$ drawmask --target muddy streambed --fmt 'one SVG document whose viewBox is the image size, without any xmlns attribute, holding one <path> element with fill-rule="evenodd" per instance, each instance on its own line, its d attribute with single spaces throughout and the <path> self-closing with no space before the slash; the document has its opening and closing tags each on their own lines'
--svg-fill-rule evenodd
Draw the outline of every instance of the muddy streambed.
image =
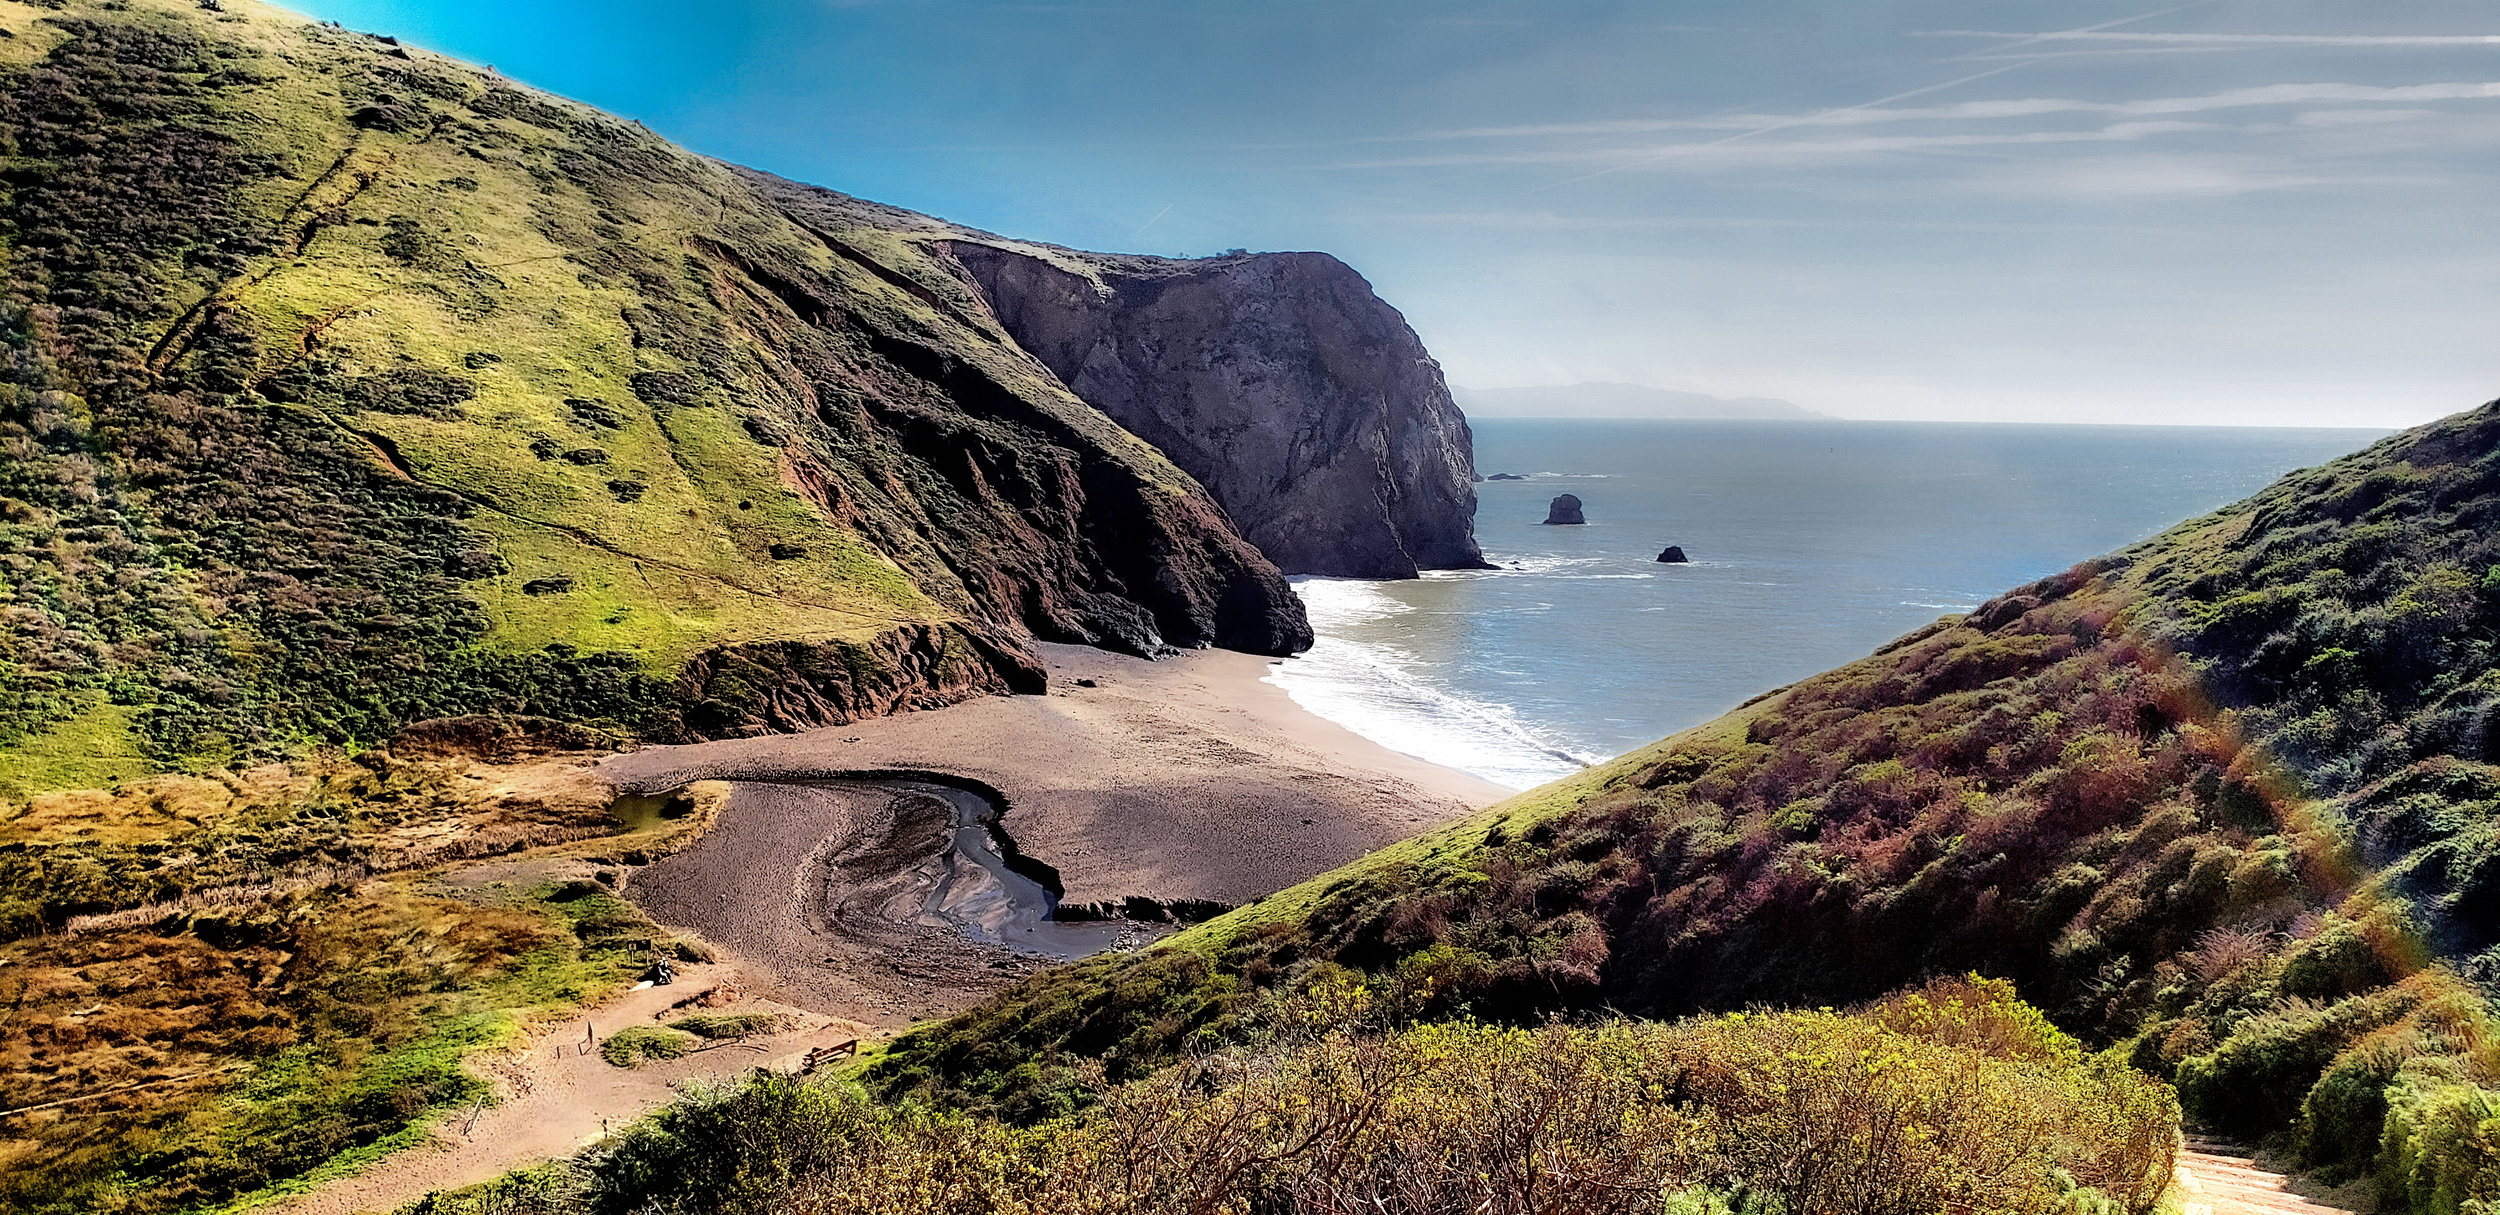
<svg viewBox="0 0 2500 1215">
<path fill-rule="evenodd" d="M 1139 925 L 1120 921 L 1061 921 L 1053 918 L 1059 897 L 1032 874 L 1034 862 L 1010 859 L 1013 846 L 1001 831 L 1002 808 L 988 796 L 969 789 L 922 781 L 879 780 L 858 782 L 902 795 L 932 796 L 952 808 L 951 845 L 937 857 L 930 887 L 921 904 L 922 922 L 952 925 L 974 941 L 1045 954 L 1062 961 L 1081 958 L 1139 938 Z"/>
<path fill-rule="evenodd" d="M 1011 813 L 989 791 L 924 773 L 885 772 L 735 781 L 709 830 L 688 848 L 631 872 L 623 891 L 662 924 L 692 930 L 738 959 L 772 997 L 825 1013 L 871 1020 L 909 1019 L 950 1012 L 1041 966 L 1148 943 L 1170 929 L 1126 920 L 1057 920 L 1056 872 L 1017 851 L 1000 820 Z"/>
</svg>

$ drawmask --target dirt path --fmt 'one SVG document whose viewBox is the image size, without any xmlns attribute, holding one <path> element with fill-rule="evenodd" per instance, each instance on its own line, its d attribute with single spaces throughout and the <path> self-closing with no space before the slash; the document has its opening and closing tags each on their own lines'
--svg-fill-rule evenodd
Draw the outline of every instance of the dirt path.
<svg viewBox="0 0 2500 1215">
<path fill-rule="evenodd" d="M 2184 1198 L 2183 1215 L 2351 1215 L 2350 1209 L 2306 1196 L 2287 1187 L 2300 1183 L 2260 1165 L 2246 1148 L 2208 1141 L 2191 1140 L 2179 1155 L 2178 1179 Z"/>
<path fill-rule="evenodd" d="M 472 1126 L 462 1114 L 437 1121 L 433 1142 L 397 1153 L 356 1174 L 266 1209 L 284 1215 L 353 1215 L 360 1212 L 389 1212 L 434 1192 L 482 1182 L 535 1162 L 573 1154 L 614 1125 L 621 1125 L 670 1100 L 684 1082 L 727 1079 L 759 1066 L 795 1067 L 809 1049 L 860 1035 L 867 1027 L 765 1001 L 741 999 L 712 1008 L 671 1011 L 672 1005 L 718 988 L 737 989 L 749 980 L 732 965 L 688 965 L 672 985 L 630 992 L 588 1013 L 546 1027 L 512 1050 L 471 1060 L 473 1068 L 490 1076 L 500 1101 L 478 1113 Z M 773 1011 L 791 1016 L 798 1028 L 631 1069 L 614 1067 L 584 1043 L 592 1029 L 601 1040 L 617 1029 L 672 1019 L 686 1011 Z"/>
</svg>

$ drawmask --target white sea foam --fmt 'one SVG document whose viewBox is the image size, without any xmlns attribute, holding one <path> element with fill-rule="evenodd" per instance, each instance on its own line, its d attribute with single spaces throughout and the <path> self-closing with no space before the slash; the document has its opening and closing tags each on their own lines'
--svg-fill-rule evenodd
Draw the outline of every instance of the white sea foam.
<svg viewBox="0 0 2500 1215">
<path fill-rule="evenodd" d="M 1383 746 L 1511 788 L 1526 789 L 1574 771 L 1601 757 L 1578 755 L 1544 737 L 1509 706 L 1453 693 L 1428 676 L 1415 656 L 1396 646 L 1353 639 L 1363 623 L 1414 609 L 1357 580 L 1296 579 L 1319 639 L 1306 653 L 1271 665 L 1268 681 L 1283 687 L 1297 704 Z"/>
</svg>

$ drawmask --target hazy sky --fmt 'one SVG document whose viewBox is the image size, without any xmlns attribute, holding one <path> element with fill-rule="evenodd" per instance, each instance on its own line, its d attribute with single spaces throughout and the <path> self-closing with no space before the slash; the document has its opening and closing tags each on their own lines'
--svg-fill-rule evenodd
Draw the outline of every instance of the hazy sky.
<svg viewBox="0 0 2500 1215">
<path fill-rule="evenodd" d="M 1204 254 L 1228 248 L 1329 250 L 1353 264 L 1406 313 L 1456 383 L 1484 387 L 1610 379 L 1727 395 L 1778 396 L 1843 417 L 2397 425 L 2500 396 L 2500 8 L 2489 0 L 2217 0 L 2177 7 L 2070 0 L 1723 0 L 1663 3 L 1162 2 L 984 3 L 973 0 L 299 0 L 314 15 L 405 38 L 636 118 L 699 151 L 1003 233 L 1095 249 Z"/>
</svg>

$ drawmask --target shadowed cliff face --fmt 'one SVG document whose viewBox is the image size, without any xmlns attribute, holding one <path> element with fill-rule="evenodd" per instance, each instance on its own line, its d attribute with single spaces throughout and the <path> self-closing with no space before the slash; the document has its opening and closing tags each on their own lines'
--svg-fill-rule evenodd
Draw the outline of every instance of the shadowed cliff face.
<svg viewBox="0 0 2500 1215">
<path fill-rule="evenodd" d="M 1019 250 L 966 239 L 945 246 L 974 279 L 1005 330 L 1082 398 L 1155 446 L 1208 487 L 1248 540 L 1287 572 L 1357 577 L 1412 577 L 1421 569 L 1482 567 L 1473 532 L 1472 438 L 1435 364 L 1404 320 L 1353 270 L 1324 253 L 1280 253 L 1189 261 Z"/>
</svg>

